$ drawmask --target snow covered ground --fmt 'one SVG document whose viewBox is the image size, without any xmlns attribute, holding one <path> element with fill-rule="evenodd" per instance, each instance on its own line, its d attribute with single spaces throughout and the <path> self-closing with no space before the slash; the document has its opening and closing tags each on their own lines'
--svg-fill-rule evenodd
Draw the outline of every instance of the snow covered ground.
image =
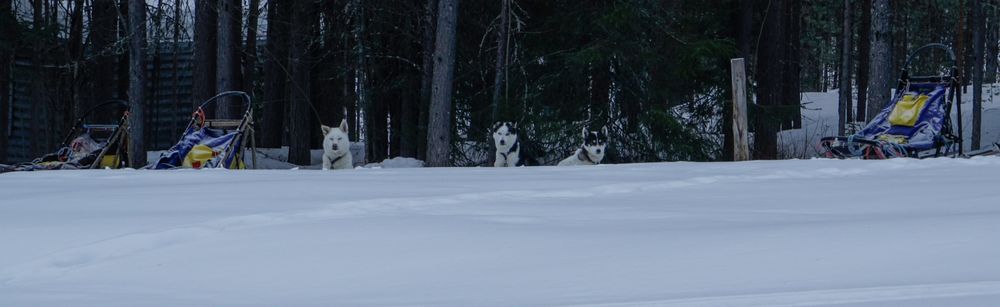
<svg viewBox="0 0 1000 307">
<path fill-rule="evenodd" d="M 134 171 L 122 170 L 25 172 L 0 175 L 0 306 L 360 306 L 379 305 L 466 306 L 568 306 L 1000 306 L 1000 163 L 1000 157 L 979 157 L 972 159 L 948 159 L 872 161 L 805 160 L 728 163 L 659 163 L 589 167 L 360 169 L 332 172 L 308 170 L 221 171 L 217 170 Z"/>
</svg>

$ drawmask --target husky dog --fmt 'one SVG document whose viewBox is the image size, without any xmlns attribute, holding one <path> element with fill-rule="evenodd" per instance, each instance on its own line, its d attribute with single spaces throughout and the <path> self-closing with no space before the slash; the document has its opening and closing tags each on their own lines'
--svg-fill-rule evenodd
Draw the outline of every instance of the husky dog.
<svg viewBox="0 0 1000 307">
<path fill-rule="evenodd" d="M 594 165 L 598 164 L 602 161 L 606 151 L 608 133 L 606 126 L 599 131 L 588 131 L 585 127 L 582 131 L 584 142 L 583 146 L 576 150 L 574 154 L 558 163 L 558 166 L 587 165 Z"/>
<path fill-rule="evenodd" d="M 494 167 L 511 167 L 518 166 L 520 161 L 520 145 L 518 141 L 518 131 L 516 123 L 508 122 L 497 122 L 491 130 L 496 148 Z"/>
<path fill-rule="evenodd" d="M 339 169 L 349 169 L 353 168 L 353 159 L 350 150 L 350 143 L 348 135 L 348 125 L 345 118 L 341 123 L 339 127 L 332 128 L 321 124 L 321 128 L 324 134 L 323 147 L 322 170 Z"/>
</svg>

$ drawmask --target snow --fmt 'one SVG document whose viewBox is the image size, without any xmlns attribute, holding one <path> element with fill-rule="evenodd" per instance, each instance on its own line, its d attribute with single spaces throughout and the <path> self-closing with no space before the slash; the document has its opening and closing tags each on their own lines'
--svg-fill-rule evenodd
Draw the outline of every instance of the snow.
<svg viewBox="0 0 1000 307">
<path fill-rule="evenodd" d="M 660 163 L 582 167 L 478 168 L 392 168 L 333 171 L 297 170 L 175 170 L 169 171 L 115 170 L 27 172 L 0 174 L 0 306 L 384 306 L 389 305 L 496 306 L 999 306 L 1000 294 L 1000 208 L 995 187 L 1000 177 L 1000 157 L 978 157 L 971 159 L 947 159 L 871 161 L 802 160 L 725 163 Z"/>
<path fill-rule="evenodd" d="M 424 161 L 418 160 L 413 158 L 401 157 L 394 157 L 396 158 L 386 159 L 379 163 L 373 163 L 364 166 L 367 168 L 417 168 L 422 167 L 425 165 Z"/>
</svg>

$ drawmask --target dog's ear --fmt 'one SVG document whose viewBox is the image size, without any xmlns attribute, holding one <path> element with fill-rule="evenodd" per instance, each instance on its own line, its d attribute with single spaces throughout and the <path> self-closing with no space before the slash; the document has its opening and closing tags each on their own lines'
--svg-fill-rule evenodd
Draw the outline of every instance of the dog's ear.
<svg viewBox="0 0 1000 307">
<path fill-rule="evenodd" d="M 332 128 L 324 125 L 321 125 L 321 129 L 324 135 L 328 134 L 330 131 L 331 129 Z"/>
<path fill-rule="evenodd" d="M 518 127 L 518 123 L 516 122 L 511 122 L 512 127 L 515 129 L 519 128 Z"/>
<path fill-rule="evenodd" d="M 608 137 L 608 131 L 607 126 L 603 126 L 601 132 L 602 130 L 603 135 L 605 138 Z"/>
<path fill-rule="evenodd" d="M 339 128 L 345 133 L 347 133 L 349 128 L 346 119 L 342 119 L 342 121 L 340 124 Z"/>
</svg>

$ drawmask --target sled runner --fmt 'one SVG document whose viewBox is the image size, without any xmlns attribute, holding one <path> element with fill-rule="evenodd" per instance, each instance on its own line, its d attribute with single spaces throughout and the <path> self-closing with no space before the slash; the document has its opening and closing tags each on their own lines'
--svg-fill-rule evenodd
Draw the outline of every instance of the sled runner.
<svg viewBox="0 0 1000 307">
<path fill-rule="evenodd" d="M 961 101 L 961 84 L 958 77 L 954 51 L 942 44 L 930 44 L 919 48 L 908 56 L 897 84 L 896 92 L 891 101 L 858 133 L 848 136 L 826 137 L 820 140 L 821 156 L 829 158 L 882 159 L 901 157 L 923 158 L 929 157 L 962 155 L 961 105 L 955 101 Z M 909 70 L 916 55 L 929 50 L 944 50 L 952 65 L 938 76 L 910 76 Z M 958 120 L 956 136 L 952 118 L 953 105 Z"/>
<path fill-rule="evenodd" d="M 127 122 L 129 106 L 127 102 L 122 100 L 108 100 L 85 111 L 80 117 L 76 119 L 70 131 L 62 141 L 56 151 L 35 159 L 30 162 L 11 165 L 0 165 L 0 172 L 44 170 L 74 169 L 115 168 L 124 167 L 127 160 L 127 145 L 128 133 Z M 99 124 L 91 122 L 93 115 L 103 112 L 113 109 L 118 119 L 116 122 Z"/>
<path fill-rule="evenodd" d="M 988 148 L 967 152 L 965 155 L 969 157 L 980 156 L 1000 155 L 1000 143 L 995 143 Z"/>
<path fill-rule="evenodd" d="M 245 169 L 244 157 L 249 143 L 253 165 L 256 166 L 256 151 L 252 126 L 252 106 L 250 97 L 243 91 L 228 91 L 220 93 L 204 102 L 193 112 L 191 120 L 177 144 L 162 154 L 158 160 L 145 168 L 152 169 L 195 168 L 193 169 L 208 168 Z M 242 100 L 245 110 L 241 119 L 207 119 L 204 111 L 209 104 L 216 103 L 223 97 L 238 97 Z"/>
</svg>

